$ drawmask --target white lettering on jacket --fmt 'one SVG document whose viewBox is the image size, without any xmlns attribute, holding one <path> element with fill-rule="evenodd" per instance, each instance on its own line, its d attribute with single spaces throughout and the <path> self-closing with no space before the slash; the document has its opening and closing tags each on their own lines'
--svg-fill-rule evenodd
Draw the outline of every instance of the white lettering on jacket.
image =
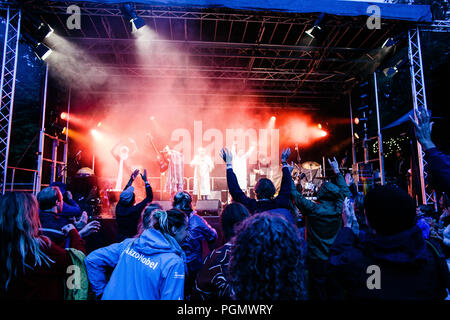
<svg viewBox="0 0 450 320">
<path fill-rule="evenodd" d="M 136 259 L 145 265 L 154 270 L 155 270 L 158 264 L 158 262 L 151 261 L 150 259 L 139 253 L 138 253 L 132 249 L 127 249 L 126 252 L 126 254 Z"/>
</svg>

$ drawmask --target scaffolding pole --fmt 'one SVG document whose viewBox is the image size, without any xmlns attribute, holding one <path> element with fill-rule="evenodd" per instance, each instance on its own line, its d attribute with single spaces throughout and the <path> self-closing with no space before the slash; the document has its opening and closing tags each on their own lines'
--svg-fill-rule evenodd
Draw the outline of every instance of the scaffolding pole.
<svg viewBox="0 0 450 320">
<path fill-rule="evenodd" d="M 10 147 L 10 141 L 14 100 L 17 66 L 18 48 L 20 33 L 21 9 L 6 8 L 6 20 L 5 27 L 3 51 L 1 75 L 0 108 L 0 176 L 3 195 L 5 193 L 7 178 L 8 159 Z"/>
<path fill-rule="evenodd" d="M 425 81 L 423 71 L 423 65 L 421 52 L 420 35 L 420 30 L 418 26 L 417 28 L 408 30 L 408 53 L 410 65 L 411 80 L 413 104 L 414 108 L 414 116 L 417 122 L 417 115 L 415 112 L 416 109 L 423 108 L 428 112 L 425 87 Z M 427 164 L 424 158 L 424 153 L 419 142 L 417 140 L 417 155 L 419 171 L 420 190 L 417 190 L 421 197 L 421 201 L 423 205 L 433 204 L 436 209 L 437 204 L 435 192 L 428 183 Z"/>
</svg>

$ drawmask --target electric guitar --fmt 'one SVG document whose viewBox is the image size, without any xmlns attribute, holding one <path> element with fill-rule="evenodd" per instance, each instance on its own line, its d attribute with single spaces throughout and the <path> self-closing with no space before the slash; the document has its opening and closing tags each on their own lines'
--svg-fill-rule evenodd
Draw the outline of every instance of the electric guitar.
<svg viewBox="0 0 450 320">
<path fill-rule="evenodd" d="M 155 152 L 157 156 L 157 160 L 160 167 L 160 171 L 161 173 L 167 171 L 167 170 L 169 166 L 169 162 L 166 156 L 162 155 L 161 153 L 156 147 L 153 140 L 153 135 L 152 137 L 151 133 L 147 133 L 147 137 L 149 138 L 149 141 Z"/>
</svg>

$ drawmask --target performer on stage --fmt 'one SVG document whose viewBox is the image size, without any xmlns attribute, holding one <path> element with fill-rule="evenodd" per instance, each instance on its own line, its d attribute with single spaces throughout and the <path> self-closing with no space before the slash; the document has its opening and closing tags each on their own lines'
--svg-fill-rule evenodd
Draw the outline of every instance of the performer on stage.
<svg viewBox="0 0 450 320">
<path fill-rule="evenodd" d="M 237 177 L 238 183 L 244 192 L 248 191 L 247 190 L 247 160 L 252 153 L 256 147 L 256 143 L 252 141 L 252 144 L 248 151 L 244 154 L 244 149 L 239 149 L 236 155 L 236 147 L 237 143 L 235 142 L 232 147 L 233 165 L 234 172 Z"/>
<path fill-rule="evenodd" d="M 206 149 L 202 148 L 199 148 L 198 153 L 191 162 L 191 166 L 195 167 L 194 174 L 194 189 L 193 194 L 200 197 L 202 201 L 207 199 L 211 192 L 210 177 L 210 173 L 214 167 L 214 165 L 211 157 L 206 154 Z"/>
<path fill-rule="evenodd" d="M 183 179 L 184 173 L 183 169 L 184 163 L 183 155 L 179 152 L 171 149 L 166 145 L 164 149 L 160 152 L 168 161 L 168 168 L 166 174 L 165 192 L 169 193 L 172 199 L 175 193 L 183 191 L 183 183 L 184 185 Z"/>
</svg>

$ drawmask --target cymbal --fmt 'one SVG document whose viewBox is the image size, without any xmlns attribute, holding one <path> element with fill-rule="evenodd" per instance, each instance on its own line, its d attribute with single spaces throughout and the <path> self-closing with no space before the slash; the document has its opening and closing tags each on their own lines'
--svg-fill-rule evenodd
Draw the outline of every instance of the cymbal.
<svg viewBox="0 0 450 320">
<path fill-rule="evenodd" d="M 301 167 L 305 169 L 309 169 L 313 170 L 318 169 L 320 168 L 320 164 L 316 162 L 312 161 L 309 161 L 302 163 Z"/>
</svg>

